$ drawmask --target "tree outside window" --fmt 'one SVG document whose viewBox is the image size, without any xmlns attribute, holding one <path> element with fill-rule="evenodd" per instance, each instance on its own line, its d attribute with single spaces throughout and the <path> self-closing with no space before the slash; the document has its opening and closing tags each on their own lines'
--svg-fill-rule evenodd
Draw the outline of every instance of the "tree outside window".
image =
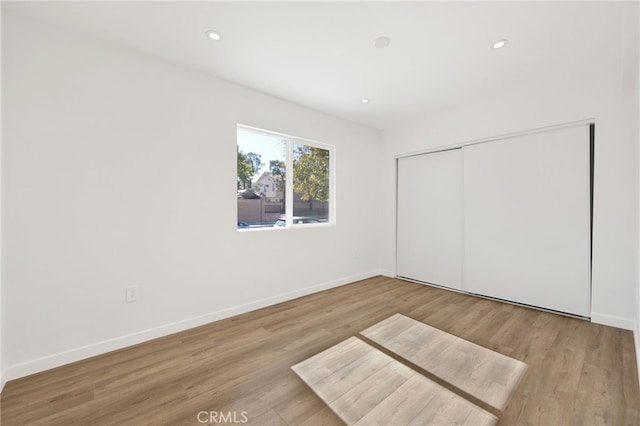
<svg viewBox="0 0 640 426">
<path fill-rule="evenodd" d="M 332 147 L 322 144 L 239 126 L 237 144 L 238 228 L 288 227 L 306 224 L 316 224 L 329 223 L 332 202 L 331 177 Z"/>
</svg>

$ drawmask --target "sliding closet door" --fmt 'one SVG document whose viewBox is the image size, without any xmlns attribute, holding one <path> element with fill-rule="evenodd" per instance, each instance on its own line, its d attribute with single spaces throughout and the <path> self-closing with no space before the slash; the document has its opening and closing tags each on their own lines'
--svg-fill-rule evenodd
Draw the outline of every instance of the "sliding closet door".
<svg viewBox="0 0 640 426">
<path fill-rule="evenodd" d="M 583 316 L 590 316 L 590 147 L 589 127 L 585 125 L 464 147 L 464 173 L 465 285 L 467 291 Z"/>
<path fill-rule="evenodd" d="M 403 277 L 462 290 L 462 149 L 453 150 L 398 159 L 397 228 L 397 275 Z"/>
</svg>

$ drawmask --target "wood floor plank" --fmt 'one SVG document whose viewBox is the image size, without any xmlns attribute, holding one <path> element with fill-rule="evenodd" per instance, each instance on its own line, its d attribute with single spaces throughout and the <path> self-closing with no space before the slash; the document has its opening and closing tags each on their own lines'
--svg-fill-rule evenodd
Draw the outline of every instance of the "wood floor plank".
<svg viewBox="0 0 640 426">
<path fill-rule="evenodd" d="M 298 377 L 290 367 L 349 338 L 397 312 L 487 348 L 503 353 L 527 363 L 527 372 L 500 416 L 498 425 L 584 425 L 607 421 L 622 425 L 640 425 L 640 404 L 633 336 L 631 332 L 391 278 L 375 277 L 240 315 L 20 379 L 8 382 L 1 396 L 0 424 L 4 426 L 41 424 L 46 425 L 200 425 L 196 417 L 200 410 L 247 410 L 249 425 L 276 424 L 336 425 L 343 423 Z"/>
<path fill-rule="evenodd" d="M 496 417 L 478 408 L 471 403 L 355 337 L 351 337 L 335 346 L 324 351 L 292 367 L 304 382 L 348 425 L 362 424 L 399 425 L 410 424 L 415 418 L 428 419 L 429 423 L 422 424 L 462 424 L 466 421 L 476 426 L 485 425 L 494 425 L 497 421 Z M 319 379 L 312 369 L 318 365 L 338 365 L 329 376 Z"/>
<path fill-rule="evenodd" d="M 499 410 L 503 410 L 512 392 L 519 382 L 526 369 L 525 363 L 475 344 L 400 314 L 395 315 L 361 332 L 367 338 L 459 389 L 491 405 Z"/>
<path fill-rule="evenodd" d="M 324 408 L 310 417 L 304 421 L 300 423 L 289 423 L 292 424 L 304 426 L 343 426 L 344 423 L 329 407 L 325 406 Z"/>
<path fill-rule="evenodd" d="M 429 389 L 432 382 L 424 382 L 419 375 L 415 375 L 401 385 L 398 392 L 391 395 L 385 400 L 383 404 L 379 404 L 367 413 L 358 423 L 364 425 L 388 425 L 393 424 L 393 419 L 398 417 L 400 412 L 408 419 L 407 423 L 414 419 L 431 401 L 437 392 Z M 427 397 L 423 396 L 426 392 Z"/>
</svg>

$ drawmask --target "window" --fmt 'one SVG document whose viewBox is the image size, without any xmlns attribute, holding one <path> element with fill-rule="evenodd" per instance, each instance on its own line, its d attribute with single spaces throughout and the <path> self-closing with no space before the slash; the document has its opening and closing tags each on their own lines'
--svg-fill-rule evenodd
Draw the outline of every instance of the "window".
<svg viewBox="0 0 640 426">
<path fill-rule="evenodd" d="M 333 175 L 334 147 L 324 144 L 238 125 L 237 132 L 237 215 L 238 229 L 279 228 L 327 224 L 333 221 Z"/>
</svg>

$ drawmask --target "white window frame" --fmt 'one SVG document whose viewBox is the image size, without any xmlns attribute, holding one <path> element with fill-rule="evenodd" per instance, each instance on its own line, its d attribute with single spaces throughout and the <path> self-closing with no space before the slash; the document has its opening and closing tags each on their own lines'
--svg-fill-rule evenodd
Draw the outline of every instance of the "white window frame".
<svg viewBox="0 0 640 426">
<path fill-rule="evenodd" d="M 241 228 L 237 228 L 237 232 L 254 232 L 275 230 L 301 229 L 336 226 L 336 147 L 332 145 L 308 139 L 268 130 L 241 124 L 237 124 L 236 131 L 241 130 L 282 138 L 286 144 L 286 153 L 285 157 L 286 173 L 285 175 L 287 184 L 285 190 L 285 218 L 286 222 L 285 226 L 281 227 Z M 293 145 L 297 143 L 322 149 L 329 151 L 329 205 L 327 222 L 301 224 L 297 225 L 293 224 L 293 197 L 294 193 L 293 188 Z"/>
</svg>

